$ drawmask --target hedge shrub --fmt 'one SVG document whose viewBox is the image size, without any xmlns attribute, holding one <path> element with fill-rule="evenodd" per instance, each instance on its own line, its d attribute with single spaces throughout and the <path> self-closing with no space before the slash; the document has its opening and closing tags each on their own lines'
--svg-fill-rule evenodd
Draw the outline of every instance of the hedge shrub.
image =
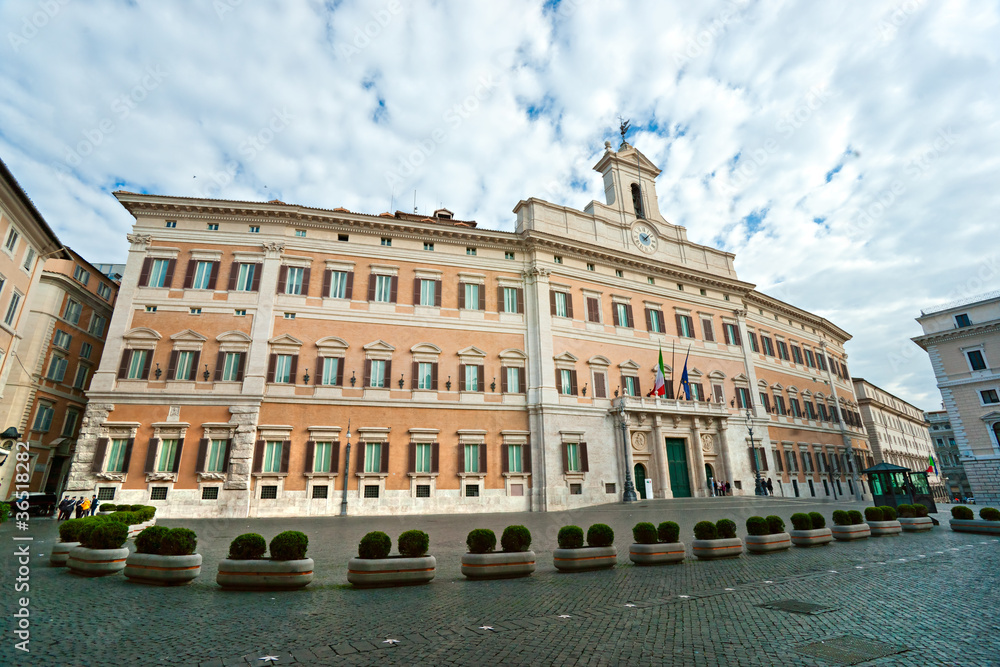
<svg viewBox="0 0 1000 667">
<path fill-rule="evenodd" d="M 85 520 L 81 518 L 79 519 L 70 519 L 65 521 L 59 525 L 60 542 L 78 542 L 79 531 Z"/>
<path fill-rule="evenodd" d="M 813 530 L 826 528 L 826 522 L 825 518 L 821 513 L 817 512 L 810 512 L 809 515 Z"/>
<path fill-rule="evenodd" d="M 666 521 L 659 524 L 657 530 L 659 541 L 666 543 L 675 543 L 679 541 L 679 537 L 680 529 L 677 523 L 670 521 Z"/>
<path fill-rule="evenodd" d="M 308 546 L 308 537 L 303 533 L 299 531 L 285 531 L 273 537 L 269 545 L 270 560 L 281 561 L 301 560 L 306 558 L 306 553 Z"/>
<path fill-rule="evenodd" d="M 847 512 L 849 519 L 849 523 L 846 525 L 858 525 L 864 523 L 864 518 L 861 512 L 857 510 L 851 510 Z"/>
<path fill-rule="evenodd" d="M 494 551 L 497 542 L 495 534 L 491 529 L 474 529 L 468 533 L 466 541 L 469 553 L 476 554 L 484 554 Z"/>
<path fill-rule="evenodd" d="M 238 536 L 231 542 L 228 557 L 229 559 L 238 560 L 255 560 L 262 559 L 267 549 L 267 544 L 265 540 L 261 535 L 254 533 L 249 533 Z"/>
<path fill-rule="evenodd" d="M 847 526 L 852 524 L 847 511 L 841 510 L 835 510 L 832 514 L 832 520 L 836 526 Z"/>
<path fill-rule="evenodd" d="M 160 542 L 159 554 L 165 556 L 185 556 L 194 554 L 197 547 L 197 538 L 195 532 L 186 528 L 180 527 L 169 529 Z"/>
<path fill-rule="evenodd" d="M 716 528 L 717 534 L 720 539 L 730 539 L 736 537 L 736 523 L 729 519 L 722 519 L 716 522 Z"/>
<path fill-rule="evenodd" d="M 993 508 L 985 507 L 980 510 L 979 514 L 982 519 L 988 521 L 1000 521 L 1000 510 Z"/>
<path fill-rule="evenodd" d="M 598 523 L 590 526 L 587 532 L 587 544 L 591 547 L 608 547 L 612 545 L 614 540 L 614 532 L 612 528 L 606 524 Z"/>
<path fill-rule="evenodd" d="M 894 521 L 897 517 L 897 513 L 895 508 L 888 506 L 881 506 L 882 513 L 884 521 Z"/>
<path fill-rule="evenodd" d="M 559 548 L 568 549 L 579 548 L 583 547 L 583 539 L 584 537 L 582 528 L 572 525 L 561 527 L 557 536 L 557 540 Z"/>
<path fill-rule="evenodd" d="M 761 536 L 769 534 L 769 529 L 767 521 L 765 518 L 758 516 L 751 516 L 746 521 L 746 526 L 748 535 L 757 536 Z"/>
<path fill-rule="evenodd" d="M 956 506 L 951 508 L 951 512 L 953 519 L 962 520 L 973 520 L 975 517 L 973 510 L 966 506 Z"/>
<path fill-rule="evenodd" d="M 504 552 L 524 552 L 530 549 L 532 538 L 529 529 L 522 525 L 511 525 L 504 529 L 501 538 L 501 547 Z"/>
<path fill-rule="evenodd" d="M 928 516 L 928 509 L 925 505 L 919 504 L 915 504 L 913 505 L 917 518 L 924 518 Z"/>
<path fill-rule="evenodd" d="M 864 509 L 864 514 L 866 521 L 883 521 L 883 513 L 880 507 L 868 507 Z"/>
<path fill-rule="evenodd" d="M 119 549 L 124 545 L 128 538 L 128 527 L 122 523 L 116 522 L 101 522 L 95 524 L 92 530 L 88 531 L 86 539 L 82 541 L 82 546 L 92 549 Z"/>
<path fill-rule="evenodd" d="M 696 539 L 703 540 L 713 540 L 718 538 L 716 524 L 709 521 L 700 521 L 694 527 L 694 534 Z"/>
<path fill-rule="evenodd" d="M 135 539 L 136 552 L 146 554 L 159 554 L 162 541 L 165 535 L 169 532 L 168 528 L 161 526 L 149 526 L 137 535 Z"/>
<path fill-rule="evenodd" d="M 379 531 L 373 531 L 368 533 L 360 540 L 358 550 L 359 558 L 366 559 L 382 559 L 387 558 L 391 550 L 392 544 L 391 539 L 386 533 Z"/>
<path fill-rule="evenodd" d="M 790 517 L 794 530 L 812 530 L 812 520 L 808 513 L 795 513 Z"/>
<path fill-rule="evenodd" d="M 634 542 L 638 544 L 654 544 L 658 542 L 658 535 L 656 527 L 651 522 L 642 522 L 635 525 L 632 530 Z"/>
<path fill-rule="evenodd" d="M 422 557 L 427 553 L 429 546 L 429 537 L 427 533 L 419 530 L 409 530 L 400 534 L 397 541 L 397 548 L 400 554 L 406 557 Z"/>
<path fill-rule="evenodd" d="M 104 522 L 100 521 L 95 517 L 80 518 L 81 523 L 77 531 L 77 539 L 82 545 L 86 543 L 89 538 L 90 533 L 99 525 Z"/>
<path fill-rule="evenodd" d="M 785 525 L 783 520 L 778 516 L 774 515 L 770 515 L 765 518 L 768 523 L 769 534 L 777 534 L 785 532 Z"/>
<path fill-rule="evenodd" d="M 916 518 L 916 513 L 915 508 L 909 504 L 900 504 L 897 508 L 898 516 L 902 518 Z"/>
<path fill-rule="evenodd" d="M 109 503 L 100 503 L 98 507 L 98 511 L 105 511 L 112 512 L 117 509 L 117 505 Z"/>
</svg>

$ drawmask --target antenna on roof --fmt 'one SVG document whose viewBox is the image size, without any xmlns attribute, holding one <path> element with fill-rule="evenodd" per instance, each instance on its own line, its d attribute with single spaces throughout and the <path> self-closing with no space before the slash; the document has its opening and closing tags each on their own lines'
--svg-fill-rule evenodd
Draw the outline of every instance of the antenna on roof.
<svg viewBox="0 0 1000 667">
<path fill-rule="evenodd" d="M 415 188 L 414 193 L 414 197 L 413 214 L 417 214 L 418 211 L 416 202 L 417 192 Z"/>
<path fill-rule="evenodd" d="M 390 203 L 389 212 L 392 212 L 394 203 L 394 185 L 391 189 Z"/>
</svg>

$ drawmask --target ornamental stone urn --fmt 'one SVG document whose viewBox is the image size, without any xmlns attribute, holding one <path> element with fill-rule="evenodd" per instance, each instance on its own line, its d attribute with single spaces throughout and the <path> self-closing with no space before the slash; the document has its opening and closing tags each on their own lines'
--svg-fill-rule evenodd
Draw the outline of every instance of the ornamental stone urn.
<svg viewBox="0 0 1000 667">
<path fill-rule="evenodd" d="M 350 559 L 348 565 L 348 581 L 357 588 L 390 587 L 425 584 L 434 579 L 436 572 L 436 557 L 428 555 L 417 557 L 393 556 L 385 558 L 371 558 L 367 559 L 356 557 Z"/>
<path fill-rule="evenodd" d="M 839 541 L 849 541 L 865 539 L 871 536 L 871 530 L 868 523 L 862 523 L 850 525 L 835 525 L 830 528 L 834 538 Z"/>
<path fill-rule="evenodd" d="M 698 559 L 705 560 L 740 557 L 743 551 L 743 541 L 738 537 L 732 538 L 721 538 L 705 540 L 696 539 L 692 541 L 692 552 Z"/>
<path fill-rule="evenodd" d="M 67 561 L 71 550 L 76 547 L 80 546 L 81 542 L 58 542 L 54 544 L 50 553 L 50 565 L 57 567 L 63 567 L 67 566 Z"/>
<path fill-rule="evenodd" d="M 617 550 L 614 546 L 594 547 L 587 547 L 574 548 L 558 548 L 553 551 L 553 564 L 560 572 L 573 572 L 613 568 L 617 563 Z"/>
<path fill-rule="evenodd" d="M 96 577 L 116 574 L 125 568 L 126 560 L 130 553 L 127 547 L 123 547 L 115 549 L 92 549 L 81 546 L 76 546 L 69 553 L 67 565 L 72 573 L 83 576 Z"/>
<path fill-rule="evenodd" d="M 792 544 L 799 547 L 808 547 L 821 546 L 829 543 L 833 541 L 832 532 L 830 528 L 818 528 L 820 529 L 800 530 L 791 530 L 790 535 Z"/>
<path fill-rule="evenodd" d="M 201 554 L 181 555 L 163 555 L 139 553 L 132 553 L 127 557 L 124 574 L 129 580 L 146 584 L 166 586 L 175 586 L 189 583 L 199 576 L 201 571 L 202 558 Z"/>
<path fill-rule="evenodd" d="M 674 542 L 670 543 L 661 542 L 652 544 L 632 543 L 629 548 L 629 560 L 638 565 L 657 565 L 684 562 L 685 557 L 685 544 L 681 542 Z"/>
<path fill-rule="evenodd" d="M 897 518 L 902 530 L 908 532 L 917 532 L 928 531 L 933 528 L 933 520 L 929 517 L 914 517 L 912 518 L 902 517 Z"/>
<path fill-rule="evenodd" d="M 306 587 L 313 579 L 314 560 L 310 558 L 295 560 L 267 560 L 261 559 L 247 560 L 224 559 L 219 561 L 216 582 L 221 588 L 239 590 L 292 590 Z"/>
<path fill-rule="evenodd" d="M 765 535 L 748 535 L 746 538 L 746 548 L 748 552 L 756 554 L 762 554 L 785 550 L 789 549 L 792 545 L 791 536 L 786 532 Z"/>
<path fill-rule="evenodd" d="M 462 574 L 471 579 L 492 579 L 513 578 L 529 576 L 536 570 L 536 557 L 534 552 L 529 550 L 521 552 L 494 552 L 478 554 L 472 553 L 462 554 L 461 567 Z"/>
<path fill-rule="evenodd" d="M 900 534 L 902 531 L 901 523 L 897 520 L 890 521 L 867 521 L 872 536 L 887 536 Z"/>
</svg>

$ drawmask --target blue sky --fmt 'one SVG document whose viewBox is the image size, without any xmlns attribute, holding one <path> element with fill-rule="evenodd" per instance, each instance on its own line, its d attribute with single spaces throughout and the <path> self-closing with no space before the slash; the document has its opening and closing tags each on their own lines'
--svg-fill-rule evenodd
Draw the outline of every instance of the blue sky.
<svg viewBox="0 0 1000 667">
<path fill-rule="evenodd" d="M 123 261 L 130 218 L 109 193 L 118 188 L 166 194 L 290 202 L 373 213 L 416 206 L 424 212 L 442 205 L 489 228 L 512 230 L 514 204 L 532 195 L 577 208 L 602 197 L 600 176 L 591 171 L 607 139 L 617 140 L 618 114 L 632 119 L 630 141 L 663 169 L 657 184 L 662 214 L 687 229 L 692 240 L 735 252 L 740 276 L 771 295 L 823 315 L 855 335 L 848 345 L 851 371 L 926 409 L 941 403 L 925 354 L 910 342 L 920 308 L 1000 287 L 996 213 L 1000 210 L 1000 90 L 996 76 L 1000 47 L 1000 19 L 996 2 L 701 2 L 484 1 L 260 2 L 9 1 L 0 4 L 0 23 L 6 30 L 0 52 L 0 154 L 63 240 L 94 262 Z"/>
</svg>

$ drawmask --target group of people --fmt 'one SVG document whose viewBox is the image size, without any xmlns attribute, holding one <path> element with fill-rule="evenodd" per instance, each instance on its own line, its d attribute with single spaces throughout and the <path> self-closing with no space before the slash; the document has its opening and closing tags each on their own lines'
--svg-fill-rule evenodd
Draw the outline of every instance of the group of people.
<svg viewBox="0 0 1000 667">
<path fill-rule="evenodd" d="M 774 489 L 773 484 L 771 478 L 767 478 L 767 480 L 760 480 L 759 485 L 760 495 L 766 495 L 773 496 Z"/>
<path fill-rule="evenodd" d="M 63 520 L 70 519 L 75 514 L 75 518 L 81 518 L 87 516 L 93 516 L 97 511 L 99 504 L 96 494 L 89 498 L 85 496 L 75 497 L 66 497 L 59 503 L 58 508 L 59 509 L 58 520 Z"/>
<path fill-rule="evenodd" d="M 710 479 L 709 481 L 713 497 L 714 496 L 723 496 L 732 495 L 732 489 L 731 484 L 727 481 L 722 481 Z"/>
</svg>

